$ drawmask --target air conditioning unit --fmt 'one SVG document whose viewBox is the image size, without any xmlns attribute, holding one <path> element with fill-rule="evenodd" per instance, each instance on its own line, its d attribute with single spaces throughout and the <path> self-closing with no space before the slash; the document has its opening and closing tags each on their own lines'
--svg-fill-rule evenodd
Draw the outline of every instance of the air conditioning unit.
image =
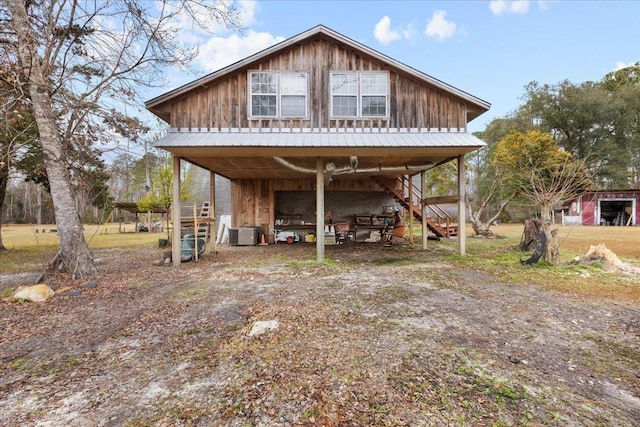
<svg viewBox="0 0 640 427">
<path fill-rule="evenodd" d="M 238 240 L 237 245 L 249 246 L 258 245 L 260 238 L 260 227 L 256 226 L 252 227 L 242 227 L 238 229 Z"/>
<path fill-rule="evenodd" d="M 235 228 L 230 228 L 228 229 L 229 233 L 229 245 L 232 246 L 237 246 L 238 244 L 239 229 Z"/>
</svg>

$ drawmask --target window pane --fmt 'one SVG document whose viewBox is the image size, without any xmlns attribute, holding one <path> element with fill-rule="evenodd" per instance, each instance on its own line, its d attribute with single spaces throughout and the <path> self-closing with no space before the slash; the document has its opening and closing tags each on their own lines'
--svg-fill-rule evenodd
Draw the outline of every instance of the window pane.
<svg viewBox="0 0 640 427">
<path fill-rule="evenodd" d="M 281 116 L 286 117 L 302 117 L 306 116 L 306 96 L 283 96 L 281 99 Z"/>
<path fill-rule="evenodd" d="M 361 74 L 361 90 L 363 95 L 387 95 L 387 74 Z"/>
<path fill-rule="evenodd" d="M 260 84 L 259 93 L 266 94 L 275 94 L 276 92 L 276 86 L 275 82 L 273 83 L 262 83 Z"/>
<path fill-rule="evenodd" d="M 386 97 L 382 96 L 363 96 L 362 99 L 362 116 L 386 116 Z"/>
<path fill-rule="evenodd" d="M 252 103 L 251 116 L 263 116 L 276 117 L 276 95 L 255 95 L 251 97 Z"/>
<path fill-rule="evenodd" d="M 337 117 L 355 117 L 357 114 L 357 96 L 334 96 L 333 99 L 332 112 L 332 116 Z"/>
<path fill-rule="evenodd" d="M 281 75 L 280 84 L 281 95 L 296 95 L 307 96 L 307 73 L 288 73 Z"/>
<path fill-rule="evenodd" d="M 338 74 L 331 74 L 331 95 L 357 95 L 357 74 L 353 73 L 342 73 Z"/>
<path fill-rule="evenodd" d="M 251 73 L 251 94 L 275 94 L 277 89 L 276 82 L 275 73 Z"/>
</svg>

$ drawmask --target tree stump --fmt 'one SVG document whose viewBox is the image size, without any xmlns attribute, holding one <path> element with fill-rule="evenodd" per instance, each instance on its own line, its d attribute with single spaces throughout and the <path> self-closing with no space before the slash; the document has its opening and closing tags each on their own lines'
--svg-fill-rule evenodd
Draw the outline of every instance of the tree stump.
<svg viewBox="0 0 640 427">
<path fill-rule="evenodd" d="M 523 234 L 518 248 L 522 251 L 531 251 L 535 250 L 537 236 L 541 233 L 544 232 L 542 222 L 536 219 L 526 219 Z"/>
</svg>

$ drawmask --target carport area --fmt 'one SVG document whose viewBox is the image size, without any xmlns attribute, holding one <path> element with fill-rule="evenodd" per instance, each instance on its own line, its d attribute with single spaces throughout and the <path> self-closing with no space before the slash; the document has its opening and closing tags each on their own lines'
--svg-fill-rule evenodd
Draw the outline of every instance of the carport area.
<svg viewBox="0 0 640 427">
<path fill-rule="evenodd" d="M 290 129 L 277 131 L 241 130 L 234 132 L 190 132 L 175 129 L 158 142 L 156 146 L 172 153 L 174 162 L 173 199 L 180 200 L 180 167 L 183 160 L 232 180 L 233 209 L 243 211 L 255 210 L 255 216 L 263 219 L 257 223 L 275 224 L 274 202 L 276 189 L 306 185 L 315 192 L 314 222 L 316 236 L 323 236 L 326 224 L 325 191 L 346 187 L 353 189 L 365 185 L 373 187 L 372 179 L 421 176 L 421 182 L 425 181 L 425 172 L 452 160 L 457 161 L 457 194 L 446 199 L 458 203 L 458 218 L 466 218 L 464 199 L 465 154 L 485 145 L 481 140 L 465 132 L 440 132 L 413 130 L 402 130 L 367 132 L 344 131 L 340 132 L 323 130 L 315 132 Z M 465 227 L 463 219 L 459 222 L 458 247 L 460 254 L 465 254 Z M 423 208 L 427 201 L 426 189 L 422 186 L 420 195 L 408 194 L 407 198 L 415 197 L 413 202 Z M 324 239 L 316 239 L 316 260 L 324 262 L 325 244 Z M 172 214 L 174 222 L 180 223 L 180 210 L 174 206 Z M 247 181 L 256 188 L 253 196 L 244 191 Z M 173 241 L 180 241 L 179 230 L 174 227 Z M 422 232 L 422 245 L 426 249 L 428 233 Z M 211 179 L 211 200 L 215 200 L 214 179 Z M 422 215 L 422 228 L 426 230 L 427 215 Z M 255 204 L 255 198 L 265 200 L 261 206 Z"/>
</svg>

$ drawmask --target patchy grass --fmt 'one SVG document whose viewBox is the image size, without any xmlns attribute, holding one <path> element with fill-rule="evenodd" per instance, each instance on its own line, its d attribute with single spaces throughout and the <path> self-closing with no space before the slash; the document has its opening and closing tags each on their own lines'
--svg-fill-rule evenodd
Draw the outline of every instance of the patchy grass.
<svg viewBox="0 0 640 427">
<path fill-rule="evenodd" d="M 522 225 L 502 225 L 493 231 L 502 234 L 499 239 L 467 238 L 467 255 L 461 256 L 454 252 L 458 242 L 442 240 L 437 245 L 450 247 L 452 253 L 446 258 L 454 264 L 467 267 L 493 275 L 501 280 L 514 284 L 535 285 L 569 294 L 586 297 L 603 298 L 624 301 L 634 301 L 640 305 L 640 286 L 637 276 L 605 271 L 600 263 L 595 263 L 589 266 L 569 263 L 576 257 L 584 254 L 588 250 L 587 235 L 594 246 L 602 242 L 623 261 L 631 265 L 640 265 L 640 247 L 637 243 L 640 239 L 640 227 L 576 227 L 570 230 L 561 229 L 560 264 L 554 266 L 542 261 L 530 266 L 522 265 L 519 260 L 528 258 L 528 253 L 521 252 L 517 247 L 520 240 Z M 626 244 L 611 244 L 612 247 L 620 249 L 620 254 L 610 247 L 610 233 L 617 237 L 624 235 Z M 583 252 L 573 252 L 569 249 L 586 248 Z"/>
<path fill-rule="evenodd" d="M 54 225 L 10 225 L 2 225 L 2 240 L 7 251 L 0 254 L 0 273 L 18 273 L 44 269 L 55 255 L 59 245 L 58 234 L 50 231 L 56 229 Z M 125 247 L 157 247 L 159 238 L 166 238 L 166 233 L 119 233 L 112 231 L 106 234 L 105 229 L 117 229 L 117 224 L 109 227 L 90 225 L 85 226 L 85 237 L 91 249 L 105 249 Z"/>
<path fill-rule="evenodd" d="M 578 255 L 584 255 L 591 245 L 605 244 L 606 247 L 615 253 L 622 259 L 633 260 L 640 263 L 640 246 L 638 242 L 640 238 L 640 226 L 625 227 L 577 226 L 559 226 L 559 249 L 564 259 Z M 524 224 L 503 224 L 492 227 L 492 231 L 496 234 L 512 241 L 516 244 L 520 241 L 524 228 Z"/>
</svg>

